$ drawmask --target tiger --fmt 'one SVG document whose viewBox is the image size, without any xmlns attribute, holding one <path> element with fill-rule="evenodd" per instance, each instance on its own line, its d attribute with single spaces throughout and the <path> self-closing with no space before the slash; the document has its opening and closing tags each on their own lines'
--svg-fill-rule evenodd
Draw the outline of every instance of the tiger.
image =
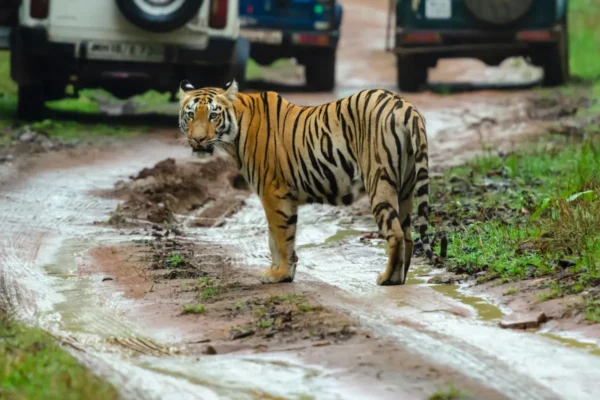
<svg viewBox="0 0 600 400">
<path fill-rule="evenodd" d="M 298 260 L 295 248 L 299 206 L 312 203 L 348 206 L 364 195 L 369 195 L 370 207 L 382 237 L 387 241 L 388 257 L 386 269 L 377 277 L 377 285 L 405 285 L 413 253 L 414 245 L 411 229 L 411 214 L 415 197 L 417 203 L 418 227 L 424 253 L 430 261 L 435 261 L 427 232 L 429 221 L 429 160 L 425 119 L 416 107 L 394 92 L 382 89 L 362 90 L 339 100 L 317 106 L 301 106 L 293 104 L 276 92 L 241 93 L 235 80 L 223 88 L 211 87 L 195 88 L 188 79 L 180 82 L 179 93 L 180 101 L 179 126 L 194 154 L 211 155 L 216 150 L 233 161 L 252 189 L 259 197 L 267 219 L 271 265 L 261 273 L 260 281 L 264 283 L 293 282 Z"/>
</svg>

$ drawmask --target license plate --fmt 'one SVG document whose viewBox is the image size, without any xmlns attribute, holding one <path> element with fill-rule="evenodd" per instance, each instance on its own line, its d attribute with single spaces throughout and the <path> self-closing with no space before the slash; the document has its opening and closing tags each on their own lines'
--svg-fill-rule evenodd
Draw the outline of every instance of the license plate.
<svg viewBox="0 0 600 400">
<path fill-rule="evenodd" d="M 136 61 L 159 62 L 164 61 L 164 56 L 165 50 L 163 45 L 152 43 L 143 44 L 133 43 L 98 42 L 97 42 L 89 42 L 87 45 L 87 59 L 127 61 Z"/>
<path fill-rule="evenodd" d="M 451 0 L 426 0 L 425 7 L 425 17 L 428 19 L 450 19 L 452 14 L 451 9 Z"/>
<path fill-rule="evenodd" d="M 245 38 L 247 38 L 249 42 L 253 42 L 269 44 L 281 44 L 283 40 L 283 34 L 281 31 L 271 30 L 262 30 L 248 29 L 240 30 L 240 35 Z"/>
</svg>

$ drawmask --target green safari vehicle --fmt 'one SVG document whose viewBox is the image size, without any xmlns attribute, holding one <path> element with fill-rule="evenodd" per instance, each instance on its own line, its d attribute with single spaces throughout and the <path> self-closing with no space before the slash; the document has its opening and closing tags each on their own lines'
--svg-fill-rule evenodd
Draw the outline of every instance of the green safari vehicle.
<svg viewBox="0 0 600 400">
<path fill-rule="evenodd" d="M 568 0 L 395 0 L 395 7 L 390 7 L 396 14 L 395 40 L 394 51 L 397 57 L 398 85 L 401 91 L 410 92 L 418 91 L 427 81 L 427 68 L 435 66 L 440 58 L 466 57 L 479 59 L 490 65 L 497 65 L 506 58 L 512 56 L 523 56 L 530 59 L 532 63 L 544 68 L 543 84 L 547 86 L 561 85 L 569 79 L 567 11 Z"/>
</svg>

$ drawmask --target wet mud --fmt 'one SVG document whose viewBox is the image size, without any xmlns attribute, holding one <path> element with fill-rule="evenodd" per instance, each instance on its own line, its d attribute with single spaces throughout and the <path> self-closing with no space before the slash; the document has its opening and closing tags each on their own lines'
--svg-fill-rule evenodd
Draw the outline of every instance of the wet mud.
<svg viewBox="0 0 600 400">
<path fill-rule="evenodd" d="M 238 171 L 233 168 L 228 161 L 219 158 L 201 162 L 178 164 L 172 157 L 156 163 L 153 167 L 145 168 L 134 176 L 130 176 L 129 180 L 116 182 L 114 189 L 97 194 L 124 200 L 111 215 L 107 223 L 115 227 L 138 226 L 150 223 L 167 225 L 177 223 L 183 218 L 190 220 L 193 226 L 212 226 L 233 213 L 241 204 L 250 191 Z"/>
</svg>

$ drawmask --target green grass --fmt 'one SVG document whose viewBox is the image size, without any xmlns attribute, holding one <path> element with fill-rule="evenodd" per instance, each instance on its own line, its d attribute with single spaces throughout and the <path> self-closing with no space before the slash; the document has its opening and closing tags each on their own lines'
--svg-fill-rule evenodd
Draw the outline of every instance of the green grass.
<svg viewBox="0 0 600 400">
<path fill-rule="evenodd" d="M 550 284 L 539 300 L 545 300 L 567 294 L 579 293 L 600 283 L 600 140 L 590 140 L 583 142 L 565 138 L 552 138 L 540 144 L 524 148 L 505 158 L 485 157 L 446 172 L 445 177 L 432 183 L 432 197 L 439 206 L 433 216 L 433 226 L 443 226 L 449 238 L 447 267 L 452 271 L 471 274 L 485 271 L 506 281 L 567 273 L 569 277 Z M 568 266 L 565 261 L 573 261 L 575 265 Z"/>
<path fill-rule="evenodd" d="M 174 254 L 169 255 L 167 259 L 167 261 L 168 267 L 172 268 L 176 268 L 182 264 L 184 260 L 182 256 L 181 255 L 177 253 L 172 253 Z"/>
<path fill-rule="evenodd" d="M 585 317 L 588 321 L 596 323 L 600 323 L 600 299 L 588 299 L 585 304 Z"/>
<path fill-rule="evenodd" d="M 431 400 L 455 400 L 462 399 L 466 397 L 466 395 L 460 391 L 461 390 L 456 389 L 454 385 L 450 384 L 446 390 L 439 390 L 432 394 L 428 399 Z"/>
<path fill-rule="evenodd" d="M 202 304 L 198 304 L 196 305 L 185 305 L 183 308 L 183 314 L 201 314 L 205 312 L 206 310 L 204 305 Z"/>
<path fill-rule="evenodd" d="M 261 329 L 266 329 L 272 327 L 274 324 L 274 320 L 270 318 L 271 319 L 262 319 L 257 322 L 257 326 Z"/>
<path fill-rule="evenodd" d="M 595 78 L 600 76 L 600 41 L 600 28 L 600 0 L 569 0 L 569 7 L 568 21 L 569 27 L 570 67 L 572 75 L 584 78 Z"/>
<path fill-rule="evenodd" d="M 205 299 L 215 296 L 217 293 L 217 288 L 213 287 L 207 287 L 202 290 L 201 295 L 202 298 Z"/>
<path fill-rule="evenodd" d="M 96 377 L 79 364 L 71 355 L 56 344 L 51 336 L 38 329 L 28 328 L 20 324 L 10 321 L 5 318 L 0 318 L 0 398 L 7 399 L 49 400 L 90 399 L 111 399 L 119 397 L 113 387 Z"/>
</svg>

